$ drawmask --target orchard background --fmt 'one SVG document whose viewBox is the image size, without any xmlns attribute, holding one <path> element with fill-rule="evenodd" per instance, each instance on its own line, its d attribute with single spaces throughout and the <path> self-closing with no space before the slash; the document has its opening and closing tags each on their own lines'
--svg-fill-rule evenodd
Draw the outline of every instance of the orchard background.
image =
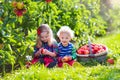
<svg viewBox="0 0 120 80">
<path fill-rule="evenodd" d="M 55 38 L 57 39 L 56 33 L 61 26 L 66 25 L 71 27 L 71 29 L 75 31 L 75 38 L 71 41 L 76 45 L 76 49 L 83 45 L 87 43 L 88 43 L 88 36 L 90 36 L 91 41 L 95 41 L 97 37 L 101 39 L 97 41 L 101 41 L 102 39 L 101 38 L 110 34 L 116 30 L 120 30 L 120 7 L 115 4 L 116 6 L 113 5 L 113 2 L 110 2 L 110 0 L 1 0 L 0 3 L 0 74 L 1 76 L 5 75 L 6 72 L 12 72 L 17 69 L 20 68 L 25 65 L 26 60 L 26 56 L 31 55 L 32 57 L 33 50 L 34 44 L 35 46 L 36 36 L 36 29 L 41 25 L 39 24 L 45 23 L 49 24 L 52 29 L 54 33 Z M 120 52 L 118 52 L 119 46 L 111 46 L 115 48 L 112 48 L 108 46 L 108 47 L 112 49 L 110 53 L 115 53 L 115 55 L 111 54 L 109 56 L 114 58 L 119 57 Z M 120 39 L 119 34 L 116 39 Z M 104 43 L 108 41 L 103 41 L 103 43 L 107 45 L 108 44 Z M 116 50 L 117 47 L 117 52 Z"/>
</svg>

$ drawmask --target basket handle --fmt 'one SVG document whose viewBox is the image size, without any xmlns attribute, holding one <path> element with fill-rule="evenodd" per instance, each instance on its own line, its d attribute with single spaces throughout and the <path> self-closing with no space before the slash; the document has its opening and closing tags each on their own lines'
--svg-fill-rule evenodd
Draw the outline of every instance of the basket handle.
<svg viewBox="0 0 120 80">
<path fill-rule="evenodd" d="M 90 56 L 91 57 L 95 56 L 92 52 L 91 41 L 89 37 L 88 38 L 88 44 L 90 51 L 89 57 Z"/>
</svg>

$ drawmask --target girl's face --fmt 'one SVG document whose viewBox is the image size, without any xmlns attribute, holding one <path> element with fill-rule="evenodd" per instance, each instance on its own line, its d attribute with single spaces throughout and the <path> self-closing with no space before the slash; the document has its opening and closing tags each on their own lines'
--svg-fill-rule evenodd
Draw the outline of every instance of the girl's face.
<svg viewBox="0 0 120 80">
<path fill-rule="evenodd" d="M 41 41 L 46 42 L 48 42 L 50 39 L 50 34 L 49 36 L 48 32 L 43 32 L 40 34 L 41 40 Z"/>
<path fill-rule="evenodd" d="M 61 42 L 63 46 L 68 46 L 68 44 L 71 39 L 71 38 L 69 34 L 64 32 L 65 33 L 61 33 L 59 37 L 60 41 Z"/>
</svg>

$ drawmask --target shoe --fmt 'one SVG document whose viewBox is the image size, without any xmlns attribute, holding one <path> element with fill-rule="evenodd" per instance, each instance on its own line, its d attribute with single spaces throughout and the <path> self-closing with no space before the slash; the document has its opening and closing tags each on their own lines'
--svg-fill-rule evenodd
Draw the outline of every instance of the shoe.
<svg viewBox="0 0 120 80">
<path fill-rule="evenodd" d="M 72 65 L 70 65 L 67 63 L 63 63 L 63 68 L 67 68 L 71 66 Z"/>
<path fill-rule="evenodd" d="M 75 67 L 84 67 L 78 62 L 74 62 L 72 66 Z"/>
<path fill-rule="evenodd" d="M 26 63 L 25 67 L 28 68 L 30 67 L 32 63 L 30 62 L 26 62 Z"/>
<path fill-rule="evenodd" d="M 52 68 L 56 66 L 56 62 L 52 62 L 48 65 L 47 66 L 48 68 Z"/>
</svg>

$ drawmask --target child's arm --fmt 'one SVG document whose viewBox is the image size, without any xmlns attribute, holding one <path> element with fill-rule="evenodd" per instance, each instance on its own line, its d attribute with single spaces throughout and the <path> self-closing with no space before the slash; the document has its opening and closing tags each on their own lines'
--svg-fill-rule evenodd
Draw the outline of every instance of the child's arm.
<svg viewBox="0 0 120 80">
<path fill-rule="evenodd" d="M 58 44 L 55 40 L 55 42 L 53 42 L 52 49 L 53 47 L 53 52 L 51 52 L 47 50 L 46 56 L 47 55 L 48 55 L 52 57 L 53 57 L 57 56 L 58 50 Z"/>
<path fill-rule="evenodd" d="M 76 50 L 74 46 L 73 45 L 72 52 L 72 59 L 76 59 Z"/>
<path fill-rule="evenodd" d="M 38 57 L 40 55 L 40 51 L 39 50 L 33 55 L 36 57 Z"/>
<path fill-rule="evenodd" d="M 56 53 L 55 52 L 51 52 L 46 49 L 45 50 L 43 54 L 46 55 L 48 55 L 52 57 L 55 57 L 56 55 Z"/>
<path fill-rule="evenodd" d="M 67 61 L 72 60 L 76 59 L 76 50 L 74 46 L 73 45 L 72 51 L 72 55 L 67 56 L 63 57 L 62 61 L 63 59 L 63 61 L 66 60 L 64 61 L 69 60 Z M 67 57 L 67 58 L 66 59 L 66 57 Z"/>
<path fill-rule="evenodd" d="M 38 49 L 35 49 L 34 55 L 35 57 L 39 57 L 42 53 L 42 48 Z"/>
</svg>

